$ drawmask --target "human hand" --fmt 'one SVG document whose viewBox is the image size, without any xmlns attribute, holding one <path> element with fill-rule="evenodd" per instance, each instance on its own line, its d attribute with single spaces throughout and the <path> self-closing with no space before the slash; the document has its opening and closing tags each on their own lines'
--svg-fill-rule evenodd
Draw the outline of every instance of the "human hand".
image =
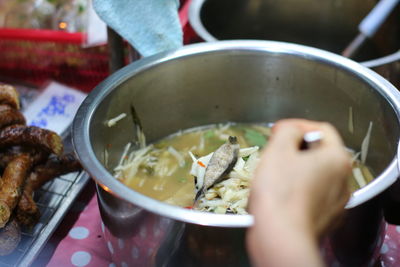
<svg viewBox="0 0 400 267">
<path fill-rule="evenodd" d="M 262 155 L 252 183 L 249 206 L 249 210 L 255 216 L 255 224 L 249 231 L 247 239 L 251 254 L 264 245 L 268 246 L 266 239 L 279 240 L 283 237 L 277 236 L 284 231 L 293 242 L 297 241 L 303 245 L 309 244 L 309 253 L 315 253 L 318 238 L 329 229 L 342 212 L 349 197 L 348 182 L 351 166 L 350 158 L 337 131 L 329 124 L 309 121 L 301 119 L 290 119 L 277 122 L 273 128 L 271 139 Z M 319 145 L 307 150 L 299 150 L 304 134 L 311 131 L 320 131 L 323 137 Z"/>
</svg>

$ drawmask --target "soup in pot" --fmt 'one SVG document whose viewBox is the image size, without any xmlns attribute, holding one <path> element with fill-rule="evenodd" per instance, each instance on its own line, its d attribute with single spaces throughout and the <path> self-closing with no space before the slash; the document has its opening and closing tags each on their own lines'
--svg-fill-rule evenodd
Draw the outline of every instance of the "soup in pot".
<svg viewBox="0 0 400 267">
<path fill-rule="evenodd" d="M 138 150 L 128 153 L 128 148 L 123 154 L 119 164 L 114 170 L 115 177 L 138 192 L 158 200 L 175 205 L 211 212 L 220 213 L 246 214 L 247 202 L 249 194 L 251 180 L 259 159 L 260 150 L 267 144 L 271 130 L 268 125 L 227 123 L 194 128 L 181 131 Z M 353 173 L 349 179 L 349 186 L 354 191 L 365 185 L 374 178 L 368 167 L 362 164 L 358 158 L 360 154 L 348 149 L 353 158 Z M 226 158 L 226 169 L 216 169 L 214 173 L 216 178 L 210 187 L 205 180 L 206 170 L 211 169 L 213 154 Z M 231 152 L 236 156 L 229 158 Z"/>
</svg>

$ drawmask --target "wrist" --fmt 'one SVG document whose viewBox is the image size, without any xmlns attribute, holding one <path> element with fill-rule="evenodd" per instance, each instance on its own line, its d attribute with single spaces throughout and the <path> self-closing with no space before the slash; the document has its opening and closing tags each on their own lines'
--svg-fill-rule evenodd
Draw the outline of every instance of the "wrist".
<svg viewBox="0 0 400 267">
<path fill-rule="evenodd" d="M 252 202 L 255 203 L 262 203 L 263 205 L 252 206 L 250 202 L 250 211 L 252 214 L 256 214 L 255 220 L 258 221 L 268 229 L 267 225 L 270 225 L 272 229 L 285 227 L 305 234 L 317 242 L 318 236 L 312 217 L 309 211 L 303 203 L 307 203 L 308 199 L 299 199 L 293 196 L 285 199 L 280 199 L 276 197 L 265 197 L 265 195 L 261 195 L 257 197 L 265 198 Z M 269 195 L 272 196 L 273 192 Z"/>
<path fill-rule="evenodd" d="M 263 266 L 284 267 L 288 266 L 309 267 L 320 267 L 325 265 L 320 254 L 318 244 L 316 239 L 301 227 L 295 225 L 286 221 L 281 221 L 275 218 L 265 225 L 260 225 L 263 221 L 256 221 L 254 227 L 250 229 L 247 237 L 247 241 L 249 246 L 251 258 L 255 266 Z"/>
<path fill-rule="evenodd" d="M 300 214 L 296 211 L 276 208 L 274 207 L 279 207 L 270 202 L 269 204 L 259 208 L 253 208 L 252 211 L 256 215 L 254 225 L 249 231 L 248 238 L 249 248 L 258 246 L 257 250 L 263 251 L 253 258 L 255 265 L 261 265 L 261 263 L 268 263 L 267 266 L 324 266 L 319 251 L 318 242 L 316 234 L 310 223 L 307 219 L 307 215 Z"/>
</svg>

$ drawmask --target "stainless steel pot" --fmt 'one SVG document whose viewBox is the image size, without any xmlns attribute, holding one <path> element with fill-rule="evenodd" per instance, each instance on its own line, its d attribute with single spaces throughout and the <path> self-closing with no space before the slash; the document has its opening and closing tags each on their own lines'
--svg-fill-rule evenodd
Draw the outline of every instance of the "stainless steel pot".
<svg viewBox="0 0 400 267">
<path fill-rule="evenodd" d="M 316 47 L 340 54 L 358 33 L 358 25 L 376 4 L 378 0 L 282 0 L 278 1 L 274 0 L 192 0 L 189 11 L 189 21 L 195 32 L 205 41 L 211 41 L 233 39 L 258 39 L 291 42 Z M 400 10 L 398 7 L 379 30 L 373 39 L 368 40 L 356 56 L 356 60 L 363 61 L 385 56 L 396 51 L 400 48 L 400 19 L 399 14 Z"/>
<path fill-rule="evenodd" d="M 371 120 L 374 124 L 367 163 L 378 176 L 373 182 L 353 194 L 347 205 L 347 215 L 342 226 L 328 238 L 325 244 L 327 260 L 360 266 L 373 260 L 379 249 L 384 231 L 384 223 L 382 212 L 381 194 L 395 182 L 399 176 L 397 149 L 400 131 L 399 116 L 400 94 L 390 83 L 374 72 L 352 61 L 322 50 L 286 43 L 263 41 L 226 41 L 191 45 L 178 50 L 142 59 L 129 65 L 112 75 L 91 92 L 78 111 L 73 126 L 73 141 L 78 156 L 84 167 L 98 184 L 98 199 L 106 238 L 115 263 L 124 263 L 140 266 L 169 266 L 216 265 L 227 264 L 231 266 L 248 264 L 244 242 L 245 229 L 253 224 L 252 215 L 220 215 L 193 211 L 169 205 L 152 199 L 130 189 L 112 176 L 113 167 L 117 164 L 125 145 L 135 139 L 133 120 L 128 116 L 113 127 L 106 126 L 105 121 L 122 113 L 130 114 L 131 104 L 135 107 L 147 138 L 151 142 L 182 129 L 200 125 L 227 121 L 248 122 L 273 122 L 281 118 L 298 117 L 331 122 L 338 128 L 348 146 L 358 150 Z M 348 129 L 348 116 L 350 106 L 353 110 L 355 131 L 352 135 Z M 104 162 L 106 149 L 108 153 L 108 162 Z"/>
</svg>

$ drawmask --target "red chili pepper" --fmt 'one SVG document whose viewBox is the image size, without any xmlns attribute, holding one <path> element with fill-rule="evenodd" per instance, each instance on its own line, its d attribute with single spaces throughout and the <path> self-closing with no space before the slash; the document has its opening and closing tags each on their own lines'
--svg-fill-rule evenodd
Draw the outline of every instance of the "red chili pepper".
<svg viewBox="0 0 400 267">
<path fill-rule="evenodd" d="M 186 209 L 193 209 L 193 206 L 188 206 L 186 207 L 184 208 Z"/>
<path fill-rule="evenodd" d="M 197 161 L 198 165 L 199 165 L 204 168 L 206 168 L 205 164 L 200 161 Z"/>
</svg>

